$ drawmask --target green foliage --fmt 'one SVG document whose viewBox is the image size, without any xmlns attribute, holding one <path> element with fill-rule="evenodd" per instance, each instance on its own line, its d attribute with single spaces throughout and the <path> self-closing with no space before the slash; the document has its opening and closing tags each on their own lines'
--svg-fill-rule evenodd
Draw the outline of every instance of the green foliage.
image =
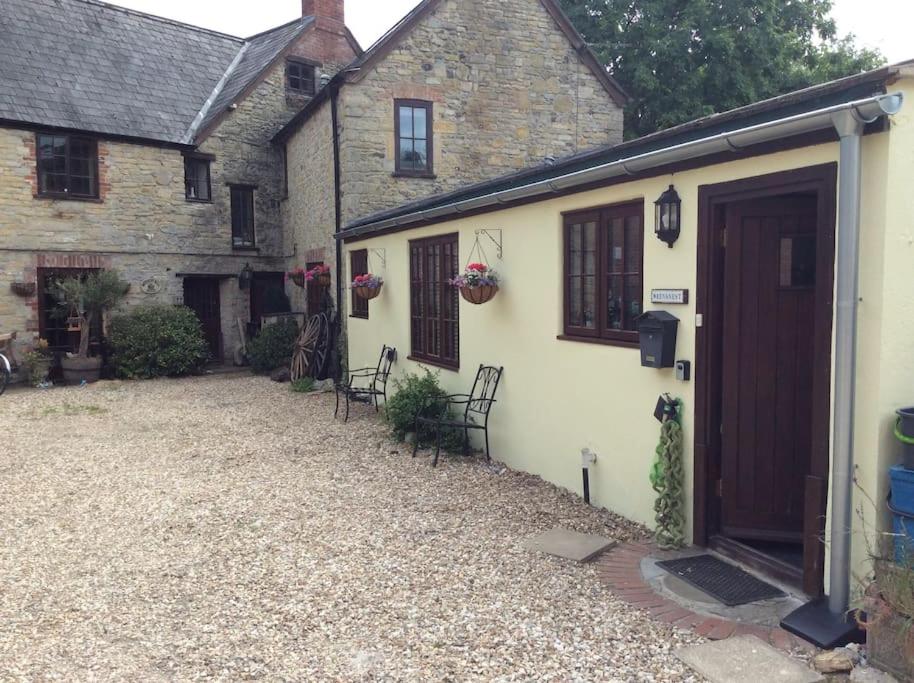
<svg viewBox="0 0 914 683">
<path fill-rule="evenodd" d="M 415 420 L 418 412 L 425 417 L 434 417 L 441 414 L 447 392 L 438 384 L 438 375 L 424 368 L 424 375 L 409 373 L 401 380 L 393 380 L 394 392 L 385 405 L 385 415 L 390 425 L 393 436 L 398 440 L 402 441 L 408 433 L 415 431 Z M 442 433 L 442 444 L 448 451 L 458 451 L 462 449 L 464 435 L 462 431 L 454 430 L 447 430 Z M 433 425 L 422 425 L 417 437 L 421 443 L 433 443 L 435 439 L 435 430 Z"/>
<path fill-rule="evenodd" d="M 83 358 L 88 357 L 89 338 L 92 325 L 105 311 L 114 308 L 127 294 L 131 285 L 120 278 L 117 271 L 111 270 L 93 271 L 90 275 L 72 276 L 55 280 L 50 286 L 48 291 L 57 301 L 62 317 L 74 316 L 80 320 L 80 339 L 78 355 Z"/>
<path fill-rule="evenodd" d="M 134 379 L 185 375 L 197 372 L 203 367 L 209 353 L 198 318 L 189 308 L 164 305 L 150 305 L 136 308 L 125 314 L 115 317 L 111 324 L 110 339 L 113 354 L 111 362 L 118 376 Z"/>
<path fill-rule="evenodd" d="M 248 344 L 248 356 L 253 370 L 258 373 L 268 373 L 277 368 L 290 364 L 295 342 L 299 333 L 298 324 L 294 319 L 286 318 L 264 328 L 255 339 Z"/>
<path fill-rule="evenodd" d="M 298 393 L 311 393 L 314 389 L 315 380 L 310 377 L 305 377 L 292 381 L 289 389 L 293 392 Z"/>
<path fill-rule="evenodd" d="M 879 52 L 855 47 L 853 36 L 839 37 L 831 16 L 832 0 L 737 0 L 722 3 L 715 0 L 633 0 L 625 3 L 614 0 L 560 0 L 562 7 L 614 77 L 633 97 L 626 111 L 626 136 L 638 137 L 709 114 L 723 111 L 801 88 L 878 67 L 885 61 Z"/>
</svg>

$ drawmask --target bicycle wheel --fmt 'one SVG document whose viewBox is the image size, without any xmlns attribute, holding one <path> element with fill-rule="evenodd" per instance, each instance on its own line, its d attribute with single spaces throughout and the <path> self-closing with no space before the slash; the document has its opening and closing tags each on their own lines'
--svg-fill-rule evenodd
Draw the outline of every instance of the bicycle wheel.
<svg viewBox="0 0 914 683">
<path fill-rule="evenodd" d="M 7 359 L 0 353 L 0 395 L 3 394 L 11 379 L 11 371 Z"/>
</svg>

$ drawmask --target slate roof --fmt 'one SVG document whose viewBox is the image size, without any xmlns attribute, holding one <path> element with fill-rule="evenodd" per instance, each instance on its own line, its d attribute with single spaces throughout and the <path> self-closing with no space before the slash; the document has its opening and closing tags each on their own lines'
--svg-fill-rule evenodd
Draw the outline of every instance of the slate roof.
<svg viewBox="0 0 914 683">
<path fill-rule="evenodd" d="M 703 117 L 674 127 L 616 145 L 605 146 L 559 159 L 553 164 L 534 166 L 450 191 L 413 201 L 360 218 L 348 224 L 338 236 L 347 239 L 366 236 L 386 230 L 376 225 L 390 219 L 403 218 L 397 229 L 406 229 L 436 222 L 411 215 L 443 207 L 454 203 L 478 198 L 583 171 L 626 158 L 663 149 L 774 120 L 884 93 L 899 70 L 914 65 L 913 61 L 892 65 L 818 85 L 724 112 Z M 503 208 L 509 204 L 498 204 L 492 210 Z"/>
<path fill-rule="evenodd" d="M 313 19 L 299 19 L 248 40 L 91 0 L 0 0 L 0 121 L 42 125 L 166 143 L 188 144 L 188 133 L 212 121 Z"/>
</svg>

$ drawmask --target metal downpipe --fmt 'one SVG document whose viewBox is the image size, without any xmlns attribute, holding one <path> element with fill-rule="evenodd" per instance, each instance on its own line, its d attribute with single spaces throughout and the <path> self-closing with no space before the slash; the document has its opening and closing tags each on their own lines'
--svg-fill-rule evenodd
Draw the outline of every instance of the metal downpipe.
<svg viewBox="0 0 914 683">
<path fill-rule="evenodd" d="M 853 453 L 858 290 L 861 175 L 861 141 L 863 122 L 849 110 L 832 116 L 839 139 L 839 158 L 836 280 L 833 445 L 832 468 L 831 562 L 828 608 L 833 615 L 842 615 L 848 610 L 850 594 L 850 541 L 854 464 Z"/>
</svg>

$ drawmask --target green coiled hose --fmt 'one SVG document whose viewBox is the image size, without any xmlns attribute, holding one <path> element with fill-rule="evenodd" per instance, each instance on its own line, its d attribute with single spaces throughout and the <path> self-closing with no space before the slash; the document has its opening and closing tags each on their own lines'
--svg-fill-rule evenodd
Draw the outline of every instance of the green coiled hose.
<svg viewBox="0 0 914 683">
<path fill-rule="evenodd" d="M 684 481 L 683 458 L 683 441 L 681 421 L 681 400 L 677 399 L 667 406 L 666 416 L 662 424 L 659 444 L 656 449 L 656 459 L 651 469 L 650 481 L 658 496 L 654 504 L 656 525 L 655 538 L 658 547 L 665 550 L 682 548 L 685 544 L 684 530 L 685 522 L 683 485 Z"/>
</svg>

